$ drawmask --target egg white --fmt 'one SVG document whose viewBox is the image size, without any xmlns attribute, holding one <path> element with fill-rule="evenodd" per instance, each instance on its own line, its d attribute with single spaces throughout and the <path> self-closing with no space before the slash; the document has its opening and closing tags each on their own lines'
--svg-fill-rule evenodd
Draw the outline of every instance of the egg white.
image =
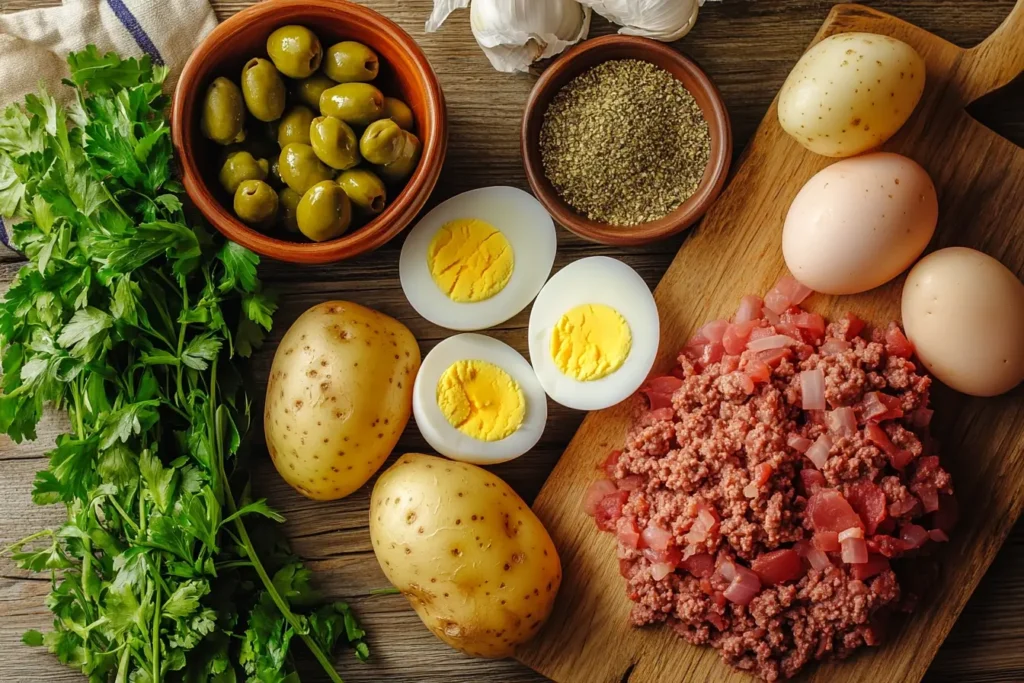
<svg viewBox="0 0 1024 683">
<path fill-rule="evenodd" d="M 581 259 L 565 267 L 550 279 L 541 291 L 534 304 L 529 321 L 529 350 L 535 373 L 545 392 L 556 402 L 570 408 L 581 410 L 599 410 L 619 403 L 634 393 L 649 375 L 657 353 L 660 334 L 660 319 L 651 291 L 636 271 L 620 261 L 608 257 L 598 256 Z M 629 325 L 632 339 L 631 349 L 625 361 L 616 371 L 600 379 L 589 381 L 578 381 L 562 373 L 554 362 L 550 350 L 552 332 L 562 315 L 577 306 L 586 304 L 604 304 L 618 311 Z"/>
<path fill-rule="evenodd" d="M 543 433 L 547 418 L 546 396 L 530 365 L 523 356 L 503 342 L 478 334 L 459 334 L 442 341 L 424 357 L 414 385 L 413 396 L 413 414 L 420 432 L 434 450 L 452 459 L 479 465 L 491 465 L 511 460 L 525 453 L 535 446 Z M 526 404 L 524 421 L 517 431 L 498 441 L 485 441 L 473 438 L 452 426 L 445 417 L 437 402 L 437 386 L 442 375 L 450 366 L 461 360 L 479 360 L 488 362 L 502 369 L 517 382 L 523 393 Z"/>
<path fill-rule="evenodd" d="M 556 250 L 556 235 L 553 221 L 541 204 L 530 194 L 514 187 L 496 186 L 472 190 L 450 198 L 433 209 L 416 224 L 407 237 L 401 253 L 399 267 L 400 280 L 405 295 L 415 310 L 428 321 L 445 328 L 462 331 L 480 330 L 502 323 L 523 310 L 537 295 L 550 273 Z M 514 265 L 510 279 L 504 288 L 493 297 L 479 302 L 454 302 L 438 287 L 431 276 L 427 257 L 429 245 L 437 232 L 444 224 L 459 219 L 479 219 L 492 225 L 504 235 L 513 249 Z"/>
</svg>

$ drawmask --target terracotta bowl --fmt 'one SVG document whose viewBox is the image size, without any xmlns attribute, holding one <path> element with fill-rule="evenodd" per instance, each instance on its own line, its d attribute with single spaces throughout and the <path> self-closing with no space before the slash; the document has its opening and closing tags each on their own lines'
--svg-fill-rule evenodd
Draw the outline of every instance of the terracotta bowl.
<svg viewBox="0 0 1024 683">
<path fill-rule="evenodd" d="M 400 233 L 421 210 L 439 178 L 445 155 L 447 139 L 447 117 L 443 93 L 433 69 L 413 39 L 395 23 L 368 8 L 342 0 L 268 0 L 237 13 L 218 26 L 193 53 L 184 68 L 173 99 L 171 118 L 173 142 L 182 166 L 184 187 L 204 217 L 228 238 L 264 256 L 297 263 L 325 263 L 346 259 L 379 247 Z M 266 40 L 272 31 L 286 24 L 302 24 L 315 31 L 325 48 L 342 39 L 358 40 L 374 49 L 381 58 L 380 76 L 373 82 L 387 94 L 399 97 L 412 108 L 416 121 L 416 133 L 423 144 L 422 159 L 397 196 L 389 196 L 387 208 L 371 222 L 337 239 L 321 243 L 301 242 L 266 234 L 250 228 L 232 215 L 231 199 L 217 183 L 217 162 L 223 149 L 202 136 L 199 125 L 203 96 L 209 83 L 218 76 L 228 76 L 237 83 L 244 63 L 254 56 L 266 56 Z"/>
<path fill-rule="evenodd" d="M 603 244 L 625 246 L 639 245 L 666 238 L 680 232 L 700 219 L 722 191 L 728 174 L 732 153 L 732 136 L 729 116 L 717 88 L 694 62 L 665 44 L 645 38 L 612 35 L 586 41 L 570 50 L 546 69 L 534 87 L 526 106 L 522 125 L 521 144 L 526 174 L 533 192 L 557 222 L 581 237 Z M 620 59 L 635 59 L 650 62 L 670 72 L 692 93 L 709 125 L 711 137 L 711 154 L 701 182 L 694 194 L 671 213 L 659 220 L 632 226 L 617 226 L 594 221 L 579 213 L 564 201 L 544 174 L 539 142 L 541 126 L 549 105 L 559 90 L 579 74 L 603 62 Z"/>
</svg>

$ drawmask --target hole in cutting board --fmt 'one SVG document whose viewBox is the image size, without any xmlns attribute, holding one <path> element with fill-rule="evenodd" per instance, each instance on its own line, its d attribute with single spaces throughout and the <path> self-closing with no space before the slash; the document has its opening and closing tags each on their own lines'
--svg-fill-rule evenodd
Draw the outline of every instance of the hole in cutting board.
<svg viewBox="0 0 1024 683">
<path fill-rule="evenodd" d="M 1014 80 L 1002 88 L 986 95 L 968 105 L 967 111 L 970 116 L 991 130 L 1024 149 L 1024 121 L 1021 117 L 1021 112 L 1024 112 L 1024 72 Z"/>
</svg>

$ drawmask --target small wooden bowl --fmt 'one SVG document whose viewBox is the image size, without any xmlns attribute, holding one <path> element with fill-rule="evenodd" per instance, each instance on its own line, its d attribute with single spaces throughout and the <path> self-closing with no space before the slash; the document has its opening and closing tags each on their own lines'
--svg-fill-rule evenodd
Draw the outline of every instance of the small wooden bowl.
<svg viewBox="0 0 1024 683">
<path fill-rule="evenodd" d="M 623 246 L 634 246 L 666 238 L 680 232 L 701 218 L 722 191 L 729 171 L 732 153 L 732 133 L 728 113 L 717 89 L 704 72 L 691 60 L 663 43 L 644 38 L 616 35 L 610 35 L 584 42 L 572 49 L 547 68 L 533 88 L 525 109 L 521 137 L 522 154 L 528 181 L 535 195 L 557 222 L 581 237 L 603 244 Z M 668 215 L 658 220 L 631 226 L 617 226 L 594 221 L 579 213 L 562 199 L 544 173 L 539 141 L 543 119 L 550 103 L 561 88 L 585 71 L 603 62 L 620 59 L 635 59 L 650 62 L 670 72 L 691 92 L 708 123 L 711 136 L 711 155 L 700 184 L 692 196 Z"/>
<path fill-rule="evenodd" d="M 262 255 L 289 262 L 312 264 L 339 261 L 375 249 L 398 235 L 422 209 L 439 178 L 446 151 L 448 123 L 444 98 L 437 76 L 415 41 L 394 22 L 363 6 L 342 0 L 269 0 L 235 14 L 212 31 L 186 63 L 174 95 L 171 116 L 173 142 L 182 166 L 184 188 L 203 215 L 226 237 Z M 203 96 L 209 83 L 218 76 L 227 76 L 237 83 L 244 63 L 254 56 L 266 56 L 266 40 L 273 30 L 287 24 L 302 24 L 315 31 L 325 48 L 342 39 L 358 40 L 374 49 L 381 58 L 381 72 L 375 82 L 385 93 L 402 98 L 415 113 L 416 133 L 424 145 L 420 163 L 397 196 L 389 197 L 387 208 L 371 222 L 335 240 L 319 243 L 284 240 L 252 229 L 233 216 L 230 197 L 217 184 L 217 163 L 223 148 L 202 137 L 199 126 Z"/>
</svg>

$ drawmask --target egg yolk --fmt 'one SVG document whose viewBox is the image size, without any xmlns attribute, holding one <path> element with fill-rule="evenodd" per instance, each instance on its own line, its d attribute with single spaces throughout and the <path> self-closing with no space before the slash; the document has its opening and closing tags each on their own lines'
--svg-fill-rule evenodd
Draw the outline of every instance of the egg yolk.
<svg viewBox="0 0 1024 683">
<path fill-rule="evenodd" d="M 551 354 L 557 367 L 563 374 L 579 381 L 597 380 L 614 372 L 620 368 L 629 354 L 632 341 L 629 325 L 620 313 L 613 308 L 603 304 L 585 304 L 576 307 L 565 313 L 554 327 L 551 339 Z"/>
<path fill-rule="evenodd" d="M 498 441 L 509 436 L 518 430 L 524 421 L 526 409 L 525 397 L 519 385 L 506 371 L 491 363 L 480 360 L 460 360 L 452 365 L 442 374 L 437 387 L 437 402 L 447 421 L 461 432 L 473 438 L 484 441 Z"/>
<path fill-rule="evenodd" d="M 507 239 L 498 229 L 486 222 L 478 219 L 457 219 L 442 226 L 434 236 L 428 248 L 427 258 L 431 276 L 439 288 L 455 302 L 464 303 L 483 301 L 496 295 L 507 285 L 511 277 L 514 265 L 513 251 Z"/>
</svg>

